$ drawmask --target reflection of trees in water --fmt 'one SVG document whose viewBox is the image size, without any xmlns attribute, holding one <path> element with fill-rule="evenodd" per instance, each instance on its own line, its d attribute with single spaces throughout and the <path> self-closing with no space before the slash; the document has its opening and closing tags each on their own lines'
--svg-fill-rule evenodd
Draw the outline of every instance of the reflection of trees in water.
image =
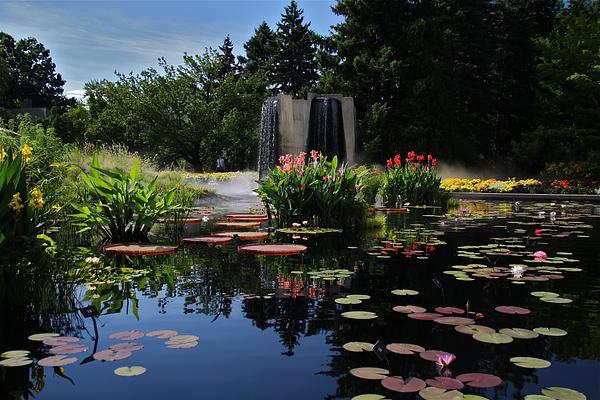
<svg viewBox="0 0 600 400">
<path fill-rule="evenodd" d="M 56 278 L 56 271 L 63 271 L 66 266 L 59 264 L 61 260 L 51 259 L 42 254 L 38 255 L 28 255 L 29 259 L 15 260 L 0 259 L 0 347 L 0 352 L 15 349 L 31 349 L 32 343 L 26 338 L 32 334 L 42 332 L 59 332 L 64 335 L 77 336 L 84 326 L 82 319 L 77 312 L 78 307 L 74 285 L 63 282 Z M 28 398 L 42 391 L 45 383 L 44 368 L 33 367 L 1 368 L 0 375 L 0 398 Z"/>
</svg>

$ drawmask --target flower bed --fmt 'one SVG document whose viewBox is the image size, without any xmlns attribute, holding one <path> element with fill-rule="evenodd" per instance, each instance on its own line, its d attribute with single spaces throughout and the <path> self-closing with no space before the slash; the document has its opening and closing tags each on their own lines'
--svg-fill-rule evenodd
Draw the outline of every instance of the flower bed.
<svg viewBox="0 0 600 400">
<path fill-rule="evenodd" d="M 521 193 L 544 194 L 600 194 L 599 181 L 589 180 L 585 181 L 569 180 L 539 180 L 535 179 L 515 180 L 481 179 L 447 178 L 442 180 L 441 184 L 441 188 L 450 192 L 471 192 L 494 193 Z"/>
</svg>

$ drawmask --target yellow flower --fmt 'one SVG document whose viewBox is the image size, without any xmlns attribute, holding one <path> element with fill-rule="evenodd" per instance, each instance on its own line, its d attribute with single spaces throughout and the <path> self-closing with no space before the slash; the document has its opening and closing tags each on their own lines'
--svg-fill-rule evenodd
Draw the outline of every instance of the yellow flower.
<svg viewBox="0 0 600 400">
<path fill-rule="evenodd" d="M 6 151 L 5 151 L 4 147 L 0 147 L 0 163 L 2 163 L 6 157 L 7 155 Z"/>
<path fill-rule="evenodd" d="M 13 210 L 17 213 L 19 213 L 24 207 L 21 200 L 20 193 L 17 193 L 12 196 L 11 200 L 8 204 L 8 208 Z"/>
<path fill-rule="evenodd" d="M 21 152 L 23 156 L 23 160 L 27 163 L 31 161 L 32 149 L 29 145 L 25 144 L 22 147 Z"/>
<path fill-rule="evenodd" d="M 41 191 L 37 188 L 34 188 L 31 192 L 32 197 L 29 202 L 29 205 L 39 210 L 40 209 L 42 208 L 45 202 L 43 199 L 43 195 Z"/>
<path fill-rule="evenodd" d="M 58 212 L 60 211 L 62 207 L 61 208 L 60 204 L 56 203 L 52 205 L 52 211 L 54 212 Z"/>
</svg>

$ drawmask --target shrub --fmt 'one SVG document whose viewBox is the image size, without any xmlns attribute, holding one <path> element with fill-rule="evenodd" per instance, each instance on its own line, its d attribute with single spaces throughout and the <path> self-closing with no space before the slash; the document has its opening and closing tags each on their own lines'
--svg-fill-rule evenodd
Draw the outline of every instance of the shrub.
<svg viewBox="0 0 600 400">
<path fill-rule="evenodd" d="M 99 235 L 104 243 L 131 242 L 147 242 L 149 231 L 159 218 L 170 215 L 181 209 L 180 205 L 174 203 L 174 188 L 164 192 L 157 189 L 157 176 L 149 184 L 138 179 L 139 159 L 135 161 L 129 173 L 117 168 L 110 170 L 100 168 L 97 154 L 95 154 L 92 161 L 90 173 L 82 172 L 82 181 L 89 191 L 86 201 L 82 204 L 72 204 L 79 213 L 71 215 L 76 225 L 82 228 L 80 232 L 92 231 L 93 234 Z"/>
<path fill-rule="evenodd" d="M 402 202 L 417 205 L 431 205 L 436 203 L 440 203 L 447 199 L 447 195 L 445 191 L 440 188 L 441 179 L 436 173 L 435 168 L 437 164 L 437 160 L 431 156 L 418 155 L 412 151 L 407 154 L 406 162 L 402 165 L 401 155 L 396 154 L 393 159 L 387 159 L 387 168 L 383 176 L 380 191 L 384 205 L 391 207 L 399 206 Z"/>
<path fill-rule="evenodd" d="M 286 226 L 303 221 L 307 221 L 313 226 L 333 228 L 357 225 L 363 221 L 366 209 L 365 203 L 358 198 L 361 187 L 361 176 L 344 163 L 339 164 L 336 156 L 330 161 L 325 157 L 313 150 L 307 163 L 305 153 L 300 153 L 296 158 L 290 154 L 280 157 L 279 161 L 280 165 L 270 171 L 268 178 L 261 182 L 257 191 L 269 208 L 273 208 L 278 226 Z"/>
</svg>

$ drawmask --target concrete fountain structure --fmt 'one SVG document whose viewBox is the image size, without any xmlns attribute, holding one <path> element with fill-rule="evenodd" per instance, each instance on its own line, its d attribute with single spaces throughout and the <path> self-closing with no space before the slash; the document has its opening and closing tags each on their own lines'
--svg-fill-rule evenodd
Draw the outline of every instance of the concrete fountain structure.
<svg viewBox="0 0 600 400">
<path fill-rule="evenodd" d="M 268 98 L 263 105 L 261 115 L 261 127 L 259 139 L 259 156 L 258 167 L 260 180 L 267 176 L 269 170 L 275 166 L 279 156 L 285 154 L 297 154 L 303 151 L 317 150 L 330 157 L 336 155 L 342 160 L 353 164 L 356 160 L 356 146 L 355 113 L 353 98 L 339 95 L 322 95 L 309 92 L 306 99 L 293 99 L 291 95 L 281 94 L 277 96 Z"/>
</svg>

